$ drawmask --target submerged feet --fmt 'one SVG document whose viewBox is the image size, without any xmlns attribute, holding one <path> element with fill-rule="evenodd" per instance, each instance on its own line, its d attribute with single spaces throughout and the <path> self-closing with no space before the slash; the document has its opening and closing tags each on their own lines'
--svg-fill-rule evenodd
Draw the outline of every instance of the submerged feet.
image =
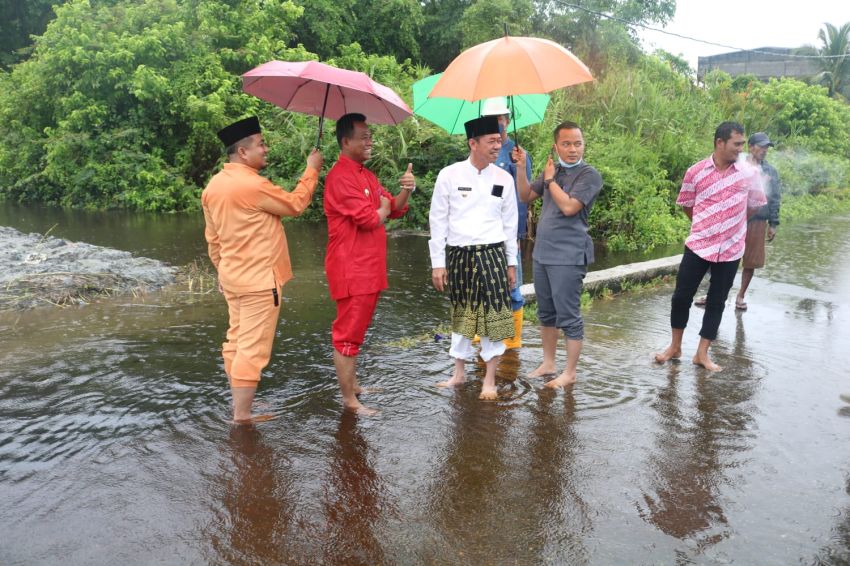
<svg viewBox="0 0 850 566">
<path fill-rule="evenodd" d="M 654 359 L 656 363 L 664 363 L 672 359 L 680 359 L 682 354 L 681 349 L 682 348 L 670 345 L 663 351 L 654 355 Z"/>
<path fill-rule="evenodd" d="M 347 411 L 352 412 L 360 416 L 373 416 L 378 414 L 380 412 L 376 409 L 371 408 L 363 405 L 358 401 L 355 403 L 348 403 L 344 402 L 343 405 L 344 410 Z"/>
<path fill-rule="evenodd" d="M 722 371 L 722 367 L 714 363 L 710 358 L 707 353 L 703 354 L 699 352 L 697 352 L 692 360 L 694 364 L 702 367 L 708 370 L 713 372 L 717 372 Z"/>
<path fill-rule="evenodd" d="M 543 362 L 540 366 L 528 374 L 528 378 L 537 378 L 555 374 L 556 370 L 554 363 Z"/>
<path fill-rule="evenodd" d="M 576 383 L 577 380 L 576 371 L 569 371 L 565 370 L 556 378 L 544 384 L 544 387 L 552 389 L 562 388 Z"/>
<path fill-rule="evenodd" d="M 237 419 L 233 418 L 230 422 L 234 425 L 253 425 L 253 424 L 265 422 L 273 420 L 277 418 L 277 415 L 271 414 L 260 414 L 256 415 L 251 415 L 250 417 Z"/>
<path fill-rule="evenodd" d="M 495 385 L 490 386 L 483 386 L 480 394 L 479 395 L 479 400 L 497 400 L 498 395 L 497 394 L 497 389 Z"/>
<path fill-rule="evenodd" d="M 465 372 L 463 360 L 456 360 L 452 376 L 449 380 L 439 382 L 435 385 L 442 388 L 458 386 L 465 383 Z"/>
</svg>

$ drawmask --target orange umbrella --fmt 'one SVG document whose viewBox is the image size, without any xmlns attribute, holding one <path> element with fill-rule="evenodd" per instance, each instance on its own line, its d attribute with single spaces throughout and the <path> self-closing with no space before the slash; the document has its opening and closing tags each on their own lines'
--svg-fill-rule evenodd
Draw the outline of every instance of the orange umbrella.
<svg viewBox="0 0 850 566">
<path fill-rule="evenodd" d="M 546 93 L 560 88 L 594 80 L 587 66 L 561 45 L 549 40 L 530 37 L 513 37 L 507 36 L 474 46 L 462 53 L 451 62 L 431 92 L 428 97 L 439 97 L 458 98 L 470 101 L 499 96 Z"/>
</svg>

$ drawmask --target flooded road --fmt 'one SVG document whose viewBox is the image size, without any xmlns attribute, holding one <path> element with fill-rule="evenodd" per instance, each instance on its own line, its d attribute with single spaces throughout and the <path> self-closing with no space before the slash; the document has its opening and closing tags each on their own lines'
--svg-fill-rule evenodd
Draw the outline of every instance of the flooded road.
<svg viewBox="0 0 850 566">
<path fill-rule="evenodd" d="M 827 564 L 850 563 L 850 408 L 837 397 L 850 391 L 850 216 L 805 225 L 782 226 L 750 288 L 747 312 L 726 311 L 712 356 L 726 370 L 713 375 L 687 362 L 696 347 L 700 310 L 695 307 L 685 337 L 685 362 L 658 366 L 650 354 L 668 343 L 671 285 L 594 302 L 586 312 L 586 342 L 577 385 L 569 392 L 551 393 L 523 376 L 543 358 L 538 331 L 526 325 L 523 350 L 505 355 L 499 370 L 499 402 L 482 404 L 477 398 L 484 366 L 469 364 L 476 378 L 455 392 L 432 387 L 451 372 L 447 343 L 433 338 L 449 322 L 446 301 L 431 289 L 426 239 L 420 236 L 393 237 L 389 243 L 391 289 L 382 299 L 361 359 L 361 383 L 382 388 L 367 401 L 382 410 L 378 418 L 358 419 L 340 412 L 328 332 L 333 313 L 322 271 L 323 227 L 287 224 L 296 278 L 287 287 L 273 356 L 257 397 L 278 419 L 250 428 L 232 428 L 219 350 L 226 324 L 225 304 L 217 293 L 189 294 L 174 289 L 139 297 L 120 297 L 83 307 L 0 314 L 0 564 L 160 564 L 683 564 L 690 563 Z M 141 218 L 142 231 L 116 224 L 111 242 L 62 233 L 61 223 L 52 234 L 112 246 L 181 265 L 205 252 L 196 224 L 163 230 Z"/>
</svg>

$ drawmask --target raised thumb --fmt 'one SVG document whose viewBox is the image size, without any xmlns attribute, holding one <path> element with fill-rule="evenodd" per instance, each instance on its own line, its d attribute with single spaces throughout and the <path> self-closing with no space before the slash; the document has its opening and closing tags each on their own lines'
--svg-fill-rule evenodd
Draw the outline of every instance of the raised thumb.
<svg viewBox="0 0 850 566">
<path fill-rule="evenodd" d="M 412 173 L 412 163 L 408 163 L 408 165 L 406 173 Z"/>
</svg>

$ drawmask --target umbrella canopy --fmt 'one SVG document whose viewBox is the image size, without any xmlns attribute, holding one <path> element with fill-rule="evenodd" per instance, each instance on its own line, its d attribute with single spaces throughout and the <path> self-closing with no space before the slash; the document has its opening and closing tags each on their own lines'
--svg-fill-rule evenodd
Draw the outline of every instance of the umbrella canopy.
<svg viewBox="0 0 850 566">
<path fill-rule="evenodd" d="M 474 46 L 462 53 L 451 62 L 432 90 L 430 96 L 456 98 L 473 101 L 491 97 L 525 94 L 546 93 L 557 89 L 593 80 L 590 71 L 579 59 L 561 45 L 546 39 L 527 37 L 513 37 L 507 36 Z"/>
<path fill-rule="evenodd" d="M 336 120 L 348 113 L 354 112 L 363 114 L 370 123 L 385 124 L 398 124 L 413 113 L 402 99 L 391 89 L 374 81 L 364 73 L 333 67 L 316 61 L 294 62 L 270 61 L 251 70 L 242 75 L 244 91 L 287 110 L 320 116 L 320 137 L 324 116 Z"/>
<path fill-rule="evenodd" d="M 420 80 L 413 84 L 414 113 L 432 122 L 450 134 L 464 134 L 464 122 L 481 116 L 481 108 L 483 101 L 471 102 L 457 98 L 428 97 L 434 86 L 443 74 L 439 73 Z M 550 97 L 545 94 L 530 94 L 511 97 L 507 103 L 512 115 L 511 125 L 516 129 L 542 122 Z"/>
</svg>

